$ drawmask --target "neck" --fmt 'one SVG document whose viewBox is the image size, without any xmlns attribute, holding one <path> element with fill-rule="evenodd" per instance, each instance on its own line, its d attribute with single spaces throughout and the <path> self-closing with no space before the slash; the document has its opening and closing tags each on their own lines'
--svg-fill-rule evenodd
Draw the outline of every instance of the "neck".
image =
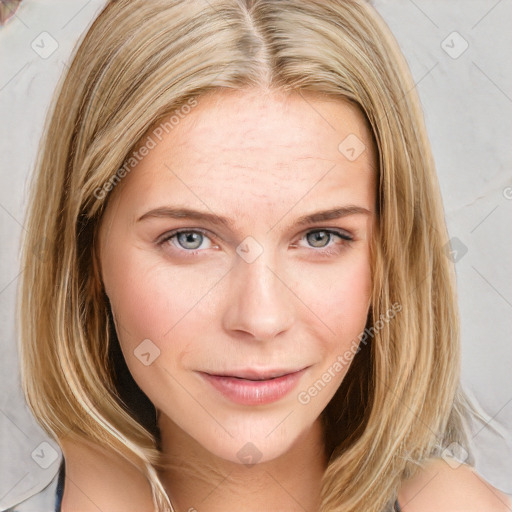
<svg viewBox="0 0 512 512">
<path fill-rule="evenodd" d="M 164 486 L 177 512 L 227 512 L 233 510 L 240 512 L 259 510 L 276 510 L 287 512 L 317 511 L 320 507 L 321 480 L 326 467 L 326 459 L 324 453 L 323 431 L 319 418 L 311 428 L 300 436 L 288 451 L 275 459 L 252 465 L 238 464 L 215 456 L 194 440 L 162 413 L 159 423 L 162 440 L 162 449 L 165 468 L 160 475 Z"/>
</svg>

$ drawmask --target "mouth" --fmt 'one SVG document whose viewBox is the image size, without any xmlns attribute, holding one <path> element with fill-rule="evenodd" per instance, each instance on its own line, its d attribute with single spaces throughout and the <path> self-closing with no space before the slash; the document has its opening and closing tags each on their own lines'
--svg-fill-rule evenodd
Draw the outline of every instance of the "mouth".
<svg viewBox="0 0 512 512">
<path fill-rule="evenodd" d="M 213 376 L 224 377 L 229 377 L 243 380 L 258 381 L 271 380 L 296 373 L 306 368 L 307 367 L 299 367 L 301 368 L 287 369 L 262 370 L 249 369 L 232 371 L 230 372 L 208 373 Z"/>
<path fill-rule="evenodd" d="M 251 369 L 232 371 L 224 373 L 215 373 L 199 372 L 202 377 L 217 391 L 221 393 L 227 399 L 238 404 L 249 405 L 258 405 L 270 403 L 278 401 L 290 392 L 297 384 L 309 367 L 303 367 L 299 369 L 289 369 L 257 370 Z"/>
</svg>

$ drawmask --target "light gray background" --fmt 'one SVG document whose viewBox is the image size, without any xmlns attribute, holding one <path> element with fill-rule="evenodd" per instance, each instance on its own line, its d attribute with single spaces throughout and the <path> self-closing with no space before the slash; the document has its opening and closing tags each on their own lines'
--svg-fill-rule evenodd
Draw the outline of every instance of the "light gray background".
<svg viewBox="0 0 512 512">
<path fill-rule="evenodd" d="M 501 436 L 486 425 L 476 424 L 472 431 L 478 470 L 491 484 L 512 495 L 512 349 L 510 334 L 512 327 L 512 247 L 510 233 L 512 210 L 512 68 L 510 54 L 512 47 L 512 0 L 374 0 L 374 4 L 395 34 L 409 62 L 421 99 L 437 165 L 438 172 L 456 264 L 462 327 L 463 357 L 463 384 L 468 393 L 478 401 Z M 45 115 L 52 94 L 74 44 L 104 4 L 105 0 L 23 0 L 20 10 L 0 31 L 0 262 L 0 327 L 2 335 L 0 414 L 0 510 L 4 510 L 54 483 L 61 455 L 58 445 L 46 436 L 36 424 L 24 403 L 19 385 L 14 319 L 16 290 L 21 270 L 18 259 L 19 241 L 23 226 L 28 177 L 32 170 Z M 52 510 L 54 486 L 38 497 L 37 511 Z M 53 38 L 59 47 L 48 56 Z M 31 510 L 25 503 L 16 510 Z"/>
</svg>

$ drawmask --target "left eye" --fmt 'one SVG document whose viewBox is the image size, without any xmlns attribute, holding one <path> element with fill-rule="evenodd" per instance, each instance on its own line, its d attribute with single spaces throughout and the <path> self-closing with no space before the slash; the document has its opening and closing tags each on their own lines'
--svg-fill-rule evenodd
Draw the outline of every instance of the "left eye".
<svg viewBox="0 0 512 512">
<path fill-rule="evenodd" d="M 352 241 L 352 238 L 349 236 L 340 232 L 331 230 L 315 230 L 306 233 L 305 237 L 312 246 L 316 248 L 323 248 L 327 246 L 334 236 L 346 241 Z"/>
<path fill-rule="evenodd" d="M 211 239 L 205 232 L 198 230 L 182 230 L 168 233 L 157 243 L 160 245 L 170 242 L 179 249 L 185 250 L 185 252 L 191 252 L 211 248 L 212 246 Z M 334 237 L 337 237 L 342 240 L 341 246 L 354 240 L 348 234 L 335 230 L 317 229 L 309 231 L 301 237 L 301 240 L 306 239 L 309 246 L 318 249 L 328 248 Z M 204 241 L 209 241 L 209 245 L 200 249 Z M 295 243 L 292 247 L 298 247 Z"/>
</svg>

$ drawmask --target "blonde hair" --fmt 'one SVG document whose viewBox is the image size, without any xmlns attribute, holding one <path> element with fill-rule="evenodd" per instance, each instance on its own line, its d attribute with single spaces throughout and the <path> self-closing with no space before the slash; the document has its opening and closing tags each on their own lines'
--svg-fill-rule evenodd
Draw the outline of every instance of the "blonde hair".
<svg viewBox="0 0 512 512">
<path fill-rule="evenodd" d="M 155 505 L 160 511 L 173 509 L 159 478 L 160 452 L 154 427 L 119 384 L 116 367 L 122 359 L 98 268 L 95 246 L 98 226 L 109 195 L 101 193 L 149 129 L 184 105 L 209 92 L 249 88 L 293 92 L 309 91 L 357 104 L 371 127 L 378 156 L 377 202 L 378 230 L 371 247 L 373 286 L 368 326 L 375 326 L 396 302 L 402 309 L 384 329 L 376 329 L 356 356 L 340 388 L 323 413 L 329 463 L 323 479 L 321 512 L 390 511 L 401 482 L 453 442 L 467 448 L 465 398 L 459 386 L 460 370 L 459 324 L 454 267 L 444 251 L 448 238 L 440 192 L 420 106 L 408 67 L 389 29 L 370 5 L 362 0 L 116 0 L 106 6 L 82 39 L 55 96 L 41 145 L 31 193 L 23 255 L 24 272 L 20 292 L 19 319 L 22 386 L 30 409 L 50 436 L 90 440 L 123 456 L 143 472 L 151 484 Z"/>
</svg>

